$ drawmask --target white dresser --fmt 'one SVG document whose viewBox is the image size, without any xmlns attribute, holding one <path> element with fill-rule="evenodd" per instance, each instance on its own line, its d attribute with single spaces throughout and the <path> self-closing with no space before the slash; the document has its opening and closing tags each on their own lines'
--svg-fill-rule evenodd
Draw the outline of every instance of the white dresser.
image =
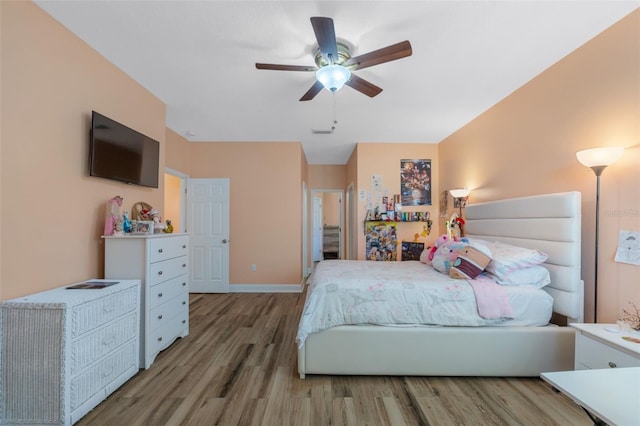
<svg viewBox="0 0 640 426">
<path fill-rule="evenodd" d="M 140 368 L 149 368 L 160 351 L 171 345 L 177 338 L 187 336 L 189 332 L 189 263 L 189 237 L 185 234 L 156 234 L 152 235 L 130 235 L 119 237 L 113 236 L 105 237 L 105 278 L 110 279 L 141 279 L 142 285 L 140 334 Z"/>
<path fill-rule="evenodd" d="M 66 286 L 0 303 L 0 424 L 45 424 L 70 425 L 77 421 L 139 371 L 139 330 L 140 280 L 121 280 L 104 288 L 70 289 Z M 106 280 L 91 280 L 104 286 Z"/>
<path fill-rule="evenodd" d="M 619 331 L 617 324 L 592 324 L 576 323 L 569 326 L 576 328 L 575 355 L 575 370 L 632 367 L 640 367 L 640 344 L 625 340 L 624 337 L 640 338 L 640 333 L 633 331 Z"/>
</svg>

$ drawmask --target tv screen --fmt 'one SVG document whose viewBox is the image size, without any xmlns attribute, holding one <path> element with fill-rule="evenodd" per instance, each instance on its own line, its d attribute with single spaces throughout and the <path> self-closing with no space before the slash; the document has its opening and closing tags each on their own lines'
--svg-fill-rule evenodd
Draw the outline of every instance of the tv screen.
<svg viewBox="0 0 640 426">
<path fill-rule="evenodd" d="M 148 137 L 103 115 L 93 111 L 90 139 L 90 175 L 99 177 L 147 187 L 158 188 L 159 158 L 159 142 Z"/>
</svg>

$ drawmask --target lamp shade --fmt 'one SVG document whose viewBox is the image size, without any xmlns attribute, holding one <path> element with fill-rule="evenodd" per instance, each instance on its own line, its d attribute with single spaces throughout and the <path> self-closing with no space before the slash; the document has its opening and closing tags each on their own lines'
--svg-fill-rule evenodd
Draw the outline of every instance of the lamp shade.
<svg viewBox="0 0 640 426">
<path fill-rule="evenodd" d="M 579 151 L 576 154 L 578 161 L 585 166 L 589 167 L 608 166 L 619 160 L 624 151 L 624 147 L 603 147 L 601 148 L 596 148 Z"/>
<path fill-rule="evenodd" d="M 471 191 L 470 190 L 465 188 L 460 188 L 462 189 L 453 189 L 449 190 L 449 192 L 453 198 L 461 198 L 468 197 Z"/>
<path fill-rule="evenodd" d="M 317 70 L 316 75 L 317 80 L 329 91 L 334 92 L 342 88 L 347 81 L 351 78 L 351 73 L 349 69 L 341 65 L 333 64 L 331 65 L 327 65 Z"/>
</svg>

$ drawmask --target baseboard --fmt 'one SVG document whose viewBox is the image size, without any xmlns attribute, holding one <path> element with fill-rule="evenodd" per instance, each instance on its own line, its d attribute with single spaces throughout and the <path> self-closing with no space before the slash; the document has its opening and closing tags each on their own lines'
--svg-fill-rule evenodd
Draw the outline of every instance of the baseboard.
<svg viewBox="0 0 640 426">
<path fill-rule="evenodd" d="M 303 291 L 306 280 L 302 280 L 304 281 L 297 285 L 287 284 L 229 284 L 229 293 L 300 293 Z"/>
</svg>

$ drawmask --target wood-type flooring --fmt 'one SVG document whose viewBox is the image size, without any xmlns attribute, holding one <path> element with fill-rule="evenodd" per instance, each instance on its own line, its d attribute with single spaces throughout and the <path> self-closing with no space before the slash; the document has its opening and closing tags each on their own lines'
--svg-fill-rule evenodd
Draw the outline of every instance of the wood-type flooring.
<svg viewBox="0 0 640 426">
<path fill-rule="evenodd" d="M 271 426 L 300 425 L 555 425 L 588 425 L 592 424 L 581 408 L 539 378 L 514 378 L 319 376 L 309 375 L 302 381 L 297 374 L 297 351 L 294 341 L 305 294 L 191 294 L 190 299 L 190 335 L 177 341 L 159 355 L 148 370 L 142 370 L 76 424 L 81 426 L 94 425 L 263 425 Z"/>
</svg>

